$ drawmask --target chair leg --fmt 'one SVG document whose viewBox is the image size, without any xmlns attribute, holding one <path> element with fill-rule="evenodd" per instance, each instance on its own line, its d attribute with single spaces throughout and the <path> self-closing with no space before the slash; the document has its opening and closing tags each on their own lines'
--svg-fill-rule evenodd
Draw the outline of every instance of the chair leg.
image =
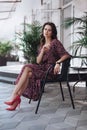
<svg viewBox="0 0 87 130">
<path fill-rule="evenodd" d="M 67 84 L 69 92 L 72 105 L 73 109 L 75 109 L 75 107 L 72 94 L 71 91 L 71 89 L 69 83 L 67 81 Z"/>
<path fill-rule="evenodd" d="M 31 103 L 31 99 L 29 99 L 29 105 Z"/>
<path fill-rule="evenodd" d="M 29 104 L 30 104 L 32 99 L 32 94 L 33 94 L 32 92 L 29 100 Z"/>
<path fill-rule="evenodd" d="M 61 81 L 60 83 L 59 81 L 60 87 L 60 88 L 62 96 L 63 101 L 65 101 L 63 90 Z"/>
<path fill-rule="evenodd" d="M 35 114 L 37 114 L 39 107 L 41 100 L 43 92 L 42 91 L 39 97 L 37 106 L 35 112 Z"/>
<path fill-rule="evenodd" d="M 37 108 L 36 106 L 35 114 L 37 114 L 39 107 L 41 101 L 42 95 L 44 92 L 45 80 L 44 83 L 42 80 L 41 82 L 41 90 L 38 101 Z"/>
</svg>

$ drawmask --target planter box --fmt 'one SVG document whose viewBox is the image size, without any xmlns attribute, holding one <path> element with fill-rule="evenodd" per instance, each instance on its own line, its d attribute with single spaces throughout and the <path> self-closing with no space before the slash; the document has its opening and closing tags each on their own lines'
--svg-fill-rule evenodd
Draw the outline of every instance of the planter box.
<svg viewBox="0 0 87 130">
<path fill-rule="evenodd" d="M 0 66 L 6 66 L 7 59 L 5 58 L 7 57 L 4 57 L 0 56 Z"/>
</svg>

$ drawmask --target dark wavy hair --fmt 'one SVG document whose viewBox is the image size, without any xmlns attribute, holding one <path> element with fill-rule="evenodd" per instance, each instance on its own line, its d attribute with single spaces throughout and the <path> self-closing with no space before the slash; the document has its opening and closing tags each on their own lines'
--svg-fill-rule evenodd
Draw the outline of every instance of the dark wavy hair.
<svg viewBox="0 0 87 130">
<path fill-rule="evenodd" d="M 55 39 L 57 39 L 57 30 L 55 24 L 51 22 L 47 22 L 43 25 L 42 29 L 41 40 L 41 45 L 45 44 L 45 38 L 43 34 L 43 31 L 46 25 L 50 25 L 52 29 L 52 37 L 50 38 Z"/>
</svg>

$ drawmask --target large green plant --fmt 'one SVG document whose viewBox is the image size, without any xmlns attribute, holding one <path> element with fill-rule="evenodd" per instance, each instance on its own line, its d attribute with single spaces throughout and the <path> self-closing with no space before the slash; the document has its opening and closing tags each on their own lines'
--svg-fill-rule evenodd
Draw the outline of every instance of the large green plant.
<svg viewBox="0 0 87 130">
<path fill-rule="evenodd" d="M 31 24 L 26 24 L 24 25 L 25 29 L 23 33 L 21 34 L 19 34 L 19 39 L 20 37 L 22 44 L 21 42 L 23 53 L 24 51 L 24 56 L 27 61 L 30 62 L 35 63 L 36 61 L 37 49 L 40 42 L 41 27 L 40 23 L 36 21 Z"/>
<path fill-rule="evenodd" d="M 74 31 L 76 37 L 76 34 L 78 34 L 77 37 L 78 37 L 76 41 L 73 42 L 72 46 L 70 46 L 70 49 L 72 49 L 72 54 L 76 56 L 79 52 L 80 57 L 82 53 L 82 48 L 87 48 L 87 12 L 85 12 L 85 14 L 81 17 L 80 18 L 74 17 L 73 18 L 69 17 L 64 20 L 64 26 L 66 29 L 70 27 L 72 26 L 70 25 L 79 25 L 76 27 L 76 31 Z"/>
<path fill-rule="evenodd" d="M 0 57 L 7 57 L 10 53 L 13 47 L 12 46 L 9 41 L 5 42 L 0 41 Z"/>
</svg>

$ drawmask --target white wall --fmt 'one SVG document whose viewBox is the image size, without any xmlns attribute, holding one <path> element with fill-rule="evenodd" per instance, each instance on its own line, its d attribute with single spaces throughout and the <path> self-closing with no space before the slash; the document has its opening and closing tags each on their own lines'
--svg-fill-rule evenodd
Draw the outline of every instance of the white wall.
<svg viewBox="0 0 87 130">
<path fill-rule="evenodd" d="M 41 2 L 40 0 L 22 0 L 22 2 L 17 4 L 16 10 L 13 14 L 12 12 L 12 17 L 6 20 L 2 20 L 2 22 L 0 19 L 0 39 L 11 39 L 11 40 L 13 39 L 15 34 L 15 30 L 18 31 L 22 30 L 21 29 L 21 28 L 20 24 L 23 23 L 24 17 L 25 16 L 26 16 L 28 21 L 31 22 L 32 9 L 40 8 Z"/>
<path fill-rule="evenodd" d="M 60 6 L 60 0 L 43 0 L 43 4 L 41 8 L 41 11 L 39 17 L 41 20 L 42 25 L 44 22 L 49 22 L 47 21 L 54 22 L 57 28 L 58 32 L 58 37 L 60 40 L 60 8 L 59 10 Z"/>
</svg>

